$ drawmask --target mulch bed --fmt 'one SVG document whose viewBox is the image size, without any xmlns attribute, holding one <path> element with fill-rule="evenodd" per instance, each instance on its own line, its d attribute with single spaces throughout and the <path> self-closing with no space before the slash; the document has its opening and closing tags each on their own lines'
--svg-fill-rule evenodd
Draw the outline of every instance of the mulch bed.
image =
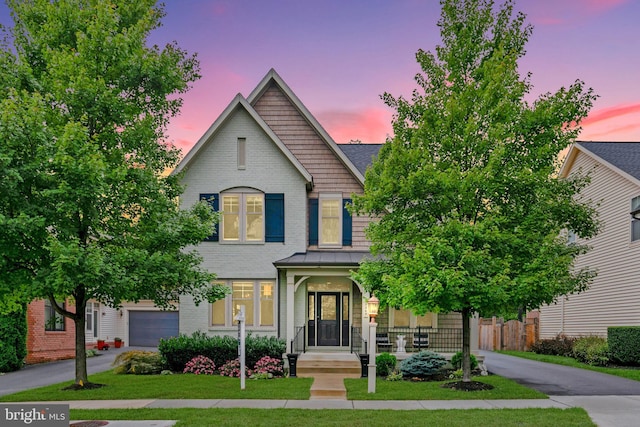
<svg viewBox="0 0 640 427">
<path fill-rule="evenodd" d="M 463 391 L 475 391 L 490 390 L 495 387 L 492 385 L 477 381 L 463 382 L 465 381 L 456 381 L 454 382 L 450 382 L 442 384 L 442 388 L 448 388 Z"/>
<path fill-rule="evenodd" d="M 105 386 L 105 384 L 92 383 L 88 382 L 81 385 L 76 383 L 75 383 L 69 386 L 63 388 L 62 390 L 87 390 L 101 388 Z"/>
</svg>

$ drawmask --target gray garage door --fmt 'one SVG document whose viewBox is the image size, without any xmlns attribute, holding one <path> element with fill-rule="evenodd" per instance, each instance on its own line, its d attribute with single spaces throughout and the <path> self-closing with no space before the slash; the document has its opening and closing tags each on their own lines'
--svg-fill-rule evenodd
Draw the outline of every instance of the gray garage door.
<svg viewBox="0 0 640 427">
<path fill-rule="evenodd" d="M 129 311 L 129 346 L 143 346 L 154 347 L 158 345 L 160 338 L 166 338 L 179 335 L 179 312 L 175 311 L 171 312 L 167 311 Z"/>
</svg>

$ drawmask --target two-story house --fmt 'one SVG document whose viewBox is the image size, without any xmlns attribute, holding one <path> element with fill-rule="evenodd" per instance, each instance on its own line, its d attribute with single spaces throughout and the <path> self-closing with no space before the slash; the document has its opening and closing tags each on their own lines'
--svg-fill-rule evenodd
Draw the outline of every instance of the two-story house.
<svg viewBox="0 0 640 427">
<path fill-rule="evenodd" d="M 606 336 L 608 326 L 640 326 L 640 142 L 577 142 L 571 148 L 561 170 L 561 177 L 590 174 L 590 183 L 578 196 L 595 204 L 602 225 L 600 233 L 586 242 L 591 248 L 589 252 L 576 258 L 575 268 L 588 267 L 597 270 L 597 275 L 589 289 L 582 293 L 561 298 L 554 304 L 540 308 L 540 338 L 552 338 L 560 334 L 571 336 L 597 335 Z M 573 241 L 584 243 L 579 236 L 569 233 L 569 244 Z"/>
<path fill-rule="evenodd" d="M 238 94 L 180 163 L 175 172 L 182 173 L 186 190 L 181 199 L 182 206 L 189 206 L 199 200 L 206 200 L 221 216 L 214 233 L 196 248 L 204 259 L 203 265 L 232 291 L 226 298 L 209 305 L 196 306 L 188 295 L 181 298 L 179 315 L 180 332 L 189 334 L 197 330 L 219 335 L 234 335 L 237 328 L 234 319 L 240 306 L 245 305 L 247 329 L 252 333 L 273 335 L 285 339 L 288 344 L 303 330 L 306 347 L 339 350 L 349 350 L 352 327 L 366 336 L 368 329 L 366 302 L 370 295 L 351 278 L 351 273 L 369 253 L 370 243 L 366 240 L 364 230 L 370 218 L 352 216 L 347 209 L 352 194 L 363 192 L 365 170 L 379 150 L 380 145 L 356 144 L 337 145 L 296 95 L 275 71 L 271 69 L 248 97 Z M 429 314 L 417 317 L 405 310 L 391 310 L 382 313 L 379 323 L 383 327 L 461 328 L 460 316 Z"/>
</svg>

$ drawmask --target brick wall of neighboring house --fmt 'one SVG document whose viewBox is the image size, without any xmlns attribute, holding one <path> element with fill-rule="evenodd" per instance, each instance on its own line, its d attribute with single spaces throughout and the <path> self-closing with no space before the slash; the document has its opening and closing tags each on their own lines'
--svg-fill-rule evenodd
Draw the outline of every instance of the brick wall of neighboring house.
<svg viewBox="0 0 640 427">
<path fill-rule="evenodd" d="M 64 318 L 65 322 L 65 331 L 45 331 L 45 304 L 44 300 L 35 300 L 28 305 L 27 314 L 28 327 L 27 338 L 27 354 L 26 363 L 30 364 L 39 363 L 55 360 L 67 359 L 75 357 L 75 326 L 72 320 L 68 318 Z M 71 304 L 67 304 L 67 308 L 71 311 L 75 311 L 75 307 Z"/>
</svg>

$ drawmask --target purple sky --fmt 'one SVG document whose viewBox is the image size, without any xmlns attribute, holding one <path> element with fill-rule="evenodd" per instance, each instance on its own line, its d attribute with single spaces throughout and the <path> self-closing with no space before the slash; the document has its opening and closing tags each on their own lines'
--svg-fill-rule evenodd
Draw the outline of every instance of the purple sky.
<svg viewBox="0 0 640 427">
<path fill-rule="evenodd" d="M 439 32 L 436 23 L 439 17 L 439 3 L 435 0 L 326 0 L 314 2 L 294 0 L 165 0 L 167 14 L 161 27 L 152 34 L 151 42 L 161 44 L 174 40 L 185 50 L 198 53 L 203 76 L 186 96 L 181 115 L 172 121 L 168 134 L 177 146 L 188 151 L 238 92 L 247 96 L 271 67 L 275 69 L 336 141 L 343 144 L 355 138 L 364 142 L 383 142 L 391 130 L 391 110 L 384 105 L 378 96 L 386 91 L 394 95 L 408 95 L 415 86 L 413 76 L 418 70 L 414 55 L 419 48 L 432 51 L 439 42 Z M 532 72 L 533 98 L 581 79 L 600 96 L 585 123 L 580 139 L 608 141 L 640 140 L 640 26 L 636 23 L 640 17 L 640 0 L 517 0 L 517 7 L 524 11 L 534 27 L 525 58 L 520 62 L 522 72 Z M 0 7 L 0 23 L 10 23 L 7 8 L 3 3 Z"/>
</svg>

